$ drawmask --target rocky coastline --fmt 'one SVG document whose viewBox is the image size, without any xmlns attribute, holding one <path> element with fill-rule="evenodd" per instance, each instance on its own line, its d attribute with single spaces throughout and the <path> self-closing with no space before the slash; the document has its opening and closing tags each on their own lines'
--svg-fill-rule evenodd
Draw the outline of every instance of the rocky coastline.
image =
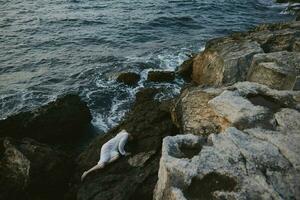
<svg viewBox="0 0 300 200">
<path fill-rule="evenodd" d="M 228 199 L 299 199 L 300 195 L 300 76 L 300 20 L 285 23 L 261 25 L 247 32 L 237 33 L 208 41 L 204 51 L 193 55 L 175 72 L 150 72 L 149 81 L 173 81 L 176 76 L 183 76 L 187 83 L 178 97 L 165 101 L 159 101 L 154 98 L 160 89 L 146 88 L 137 93 L 135 102 L 131 110 L 120 124 L 104 135 L 94 137 L 89 144 L 80 151 L 62 147 L 66 145 L 81 146 L 80 142 L 89 132 L 91 116 L 88 106 L 76 95 L 67 95 L 36 110 L 17 114 L 0 121 L 0 199 L 15 199 L 118 200 L 154 199 L 159 200 Z M 103 170 L 93 173 L 83 182 L 79 181 L 82 172 L 96 163 L 99 158 L 100 147 L 122 129 L 126 129 L 134 138 L 126 147 L 132 155 L 120 159 Z M 134 86 L 139 80 L 139 74 L 126 73 L 119 76 L 118 81 Z"/>
</svg>

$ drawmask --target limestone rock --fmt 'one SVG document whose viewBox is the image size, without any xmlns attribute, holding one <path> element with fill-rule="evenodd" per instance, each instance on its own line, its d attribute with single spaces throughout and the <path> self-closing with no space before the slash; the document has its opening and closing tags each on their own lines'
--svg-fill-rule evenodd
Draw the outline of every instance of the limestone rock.
<svg viewBox="0 0 300 200">
<path fill-rule="evenodd" d="M 300 132 L 300 112 L 297 111 L 297 110 L 285 108 L 275 114 L 275 118 L 281 129 L 286 131 L 293 130 L 299 130 Z"/>
<path fill-rule="evenodd" d="M 281 53 L 284 57 L 279 57 L 275 60 L 285 62 L 283 63 L 277 62 L 274 64 L 274 59 L 262 61 L 260 61 L 265 63 L 258 69 L 266 71 L 268 68 L 273 74 L 269 80 L 269 83 L 274 76 L 278 78 L 283 74 L 288 79 L 294 79 L 295 74 L 290 73 L 291 65 L 297 68 L 296 71 L 296 75 L 300 74 L 298 65 L 300 46 L 300 21 L 293 21 L 295 22 L 261 25 L 252 30 L 247 32 L 237 33 L 224 37 L 211 40 L 207 42 L 204 52 L 197 55 L 193 60 L 193 64 L 192 77 L 193 81 L 199 84 L 218 86 L 225 85 L 230 85 L 240 81 L 245 81 L 252 62 L 253 55 L 265 53 L 265 57 L 277 56 L 281 52 L 286 52 L 285 54 Z M 260 70 L 253 78 L 253 80 L 259 80 Z M 270 71 L 266 74 L 270 76 Z M 274 54 L 268 54 L 274 52 Z M 292 85 L 290 82 L 288 85 Z"/>
<path fill-rule="evenodd" d="M 41 142 L 50 143 L 59 143 L 72 142 L 77 139 L 84 135 L 87 127 L 90 126 L 90 122 L 92 118 L 90 111 L 85 102 L 81 101 L 79 96 L 70 94 L 58 99 L 32 111 L 24 112 L 11 116 L 6 119 L 0 121 L 0 136 L 3 137 L 7 136 L 17 138 L 29 137 L 37 140 Z"/>
<path fill-rule="evenodd" d="M 247 79 L 248 81 L 257 82 L 268 86 L 275 89 L 284 90 L 293 90 L 296 81 L 296 77 L 300 74 L 300 53 L 296 52 L 289 52 L 283 51 L 279 52 L 264 54 L 258 54 L 253 57 L 253 61 L 249 71 Z"/>
<path fill-rule="evenodd" d="M 235 40 L 231 38 L 223 38 L 219 40 L 213 40 L 207 43 L 204 53 L 199 54 L 195 59 L 194 58 L 192 80 L 199 84 L 203 84 L 214 85 L 219 86 L 225 84 L 232 84 L 238 81 L 244 80 L 247 72 L 251 64 L 253 55 L 263 52 L 260 46 L 257 42 L 249 40 Z"/>
<path fill-rule="evenodd" d="M 283 153 L 284 147 L 287 148 L 291 141 L 294 145 L 289 149 L 296 155 L 299 151 L 299 146 L 295 145 L 300 142 L 298 137 L 294 137 L 294 135 L 289 135 L 293 141 L 289 140 L 280 140 L 276 143 L 268 139 L 274 138 L 275 141 L 277 136 L 282 136 L 282 132 L 276 132 L 276 135 L 269 137 L 265 137 L 265 133 L 260 132 L 261 129 L 251 129 L 246 132 L 239 131 L 235 128 L 228 128 L 223 133 L 210 135 L 207 142 L 200 136 L 185 135 L 170 137 L 166 137 L 163 142 L 162 155 L 160 162 L 159 178 L 154 195 L 154 200 L 168 200 L 203 199 L 297 199 L 299 196 L 299 189 L 300 185 L 299 176 L 299 172 L 296 165 L 291 165 L 290 162 L 294 163 L 298 163 L 300 158 L 294 156 L 287 151 Z M 198 143 L 202 146 L 201 151 L 197 153 L 190 159 L 174 156 L 174 152 L 178 152 L 178 147 L 183 143 L 191 147 Z M 261 135 L 261 137 L 256 136 Z"/>
<path fill-rule="evenodd" d="M 248 82 L 242 82 L 234 85 L 226 90 L 221 94 L 213 99 L 209 101 L 209 104 L 218 115 L 224 118 L 229 121 L 230 125 L 242 129 L 253 127 L 261 127 L 271 129 L 275 129 L 276 125 L 274 115 L 280 108 L 285 107 L 289 107 L 293 108 L 297 105 L 292 95 L 290 95 L 294 92 L 272 90 L 266 86 L 259 84 Z"/>
<path fill-rule="evenodd" d="M 210 100 L 217 96 L 222 90 L 213 89 L 211 90 L 206 90 L 200 87 L 191 87 L 184 90 L 176 101 L 173 107 L 171 112 L 173 121 L 181 131 L 183 133 L 190 133 L 198 135 L 208 135 L 212 133 L 217 133 L 226 128 L 228 123 L 224 118 L 217 115 L 214 111 L 208 104 L 209 100 Z"/>
</svg>

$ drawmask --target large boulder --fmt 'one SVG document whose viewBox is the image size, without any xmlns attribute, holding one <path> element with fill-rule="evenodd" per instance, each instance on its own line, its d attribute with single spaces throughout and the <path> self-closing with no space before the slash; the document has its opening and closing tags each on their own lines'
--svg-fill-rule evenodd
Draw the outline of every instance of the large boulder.
<svg viewBox="0 0 300 200">
<path fill-rule="evenodd" d="M 234 85 L 223 92 L 218 96 L 208 102 L 211 107 L 215 112 L 216 114 L 225 118 L 229 122 L 230 126 L 234 126 L 240 129 L 244 129 L 254 127 L 258 127 L 271 129 L 275 129 L 277 125 L 275 121 L 274 114 L 282 108 L 296 108 L 296 102 L 294 98 L 300 92 L 284 91 L 279 91 L 271 89 L 267 86 L 255 83 L 249 82 L 242 82 Z"/>
<path fill-rule="evenodd" d="M 216 39 L 209 41 L 206 46 L 205 51 L 194 58 L 193 66 L 193 70 L 192 77 L 193 81 L 199 84 L 213 85 L 218 86 L 232 84 L 236 82 L 244 80 L 246 76 L 248 70 L 251 64 L 253 56 L 258 53 L 262 53 L 263 51 L 260 46 L 256 41 L 246 40 L 241 40 L 229 37 L 223 37 L 225 38 Z"/>
<path fill-rule="evenodd" d="M 86 129 L 90 126 L 90 122 L 92 118 L 90 111 L 86 103 L 81 100 L 79 96 L 70 94 L 58 99 L 32 111 L 24 112 L 11 116 L 6 119 L 0 121 L 0 137 L 9 136 L 14 138 L 18 138 L 29 137 L 37 140 L 41 142 L 50 143 L 59 143 L 72 142 L 77 139 L 86 134 Z"/>
<path fill-rule="evenodd" d="M 257 82 L 268 86 L 275 89 L 284 90 L 290 90 L 294 89 L 297 78 L 300 74 L 300 52 L 294 52 L 280 51 L 282 52 L 277 52 L 265 54 L 258 54 L 253 57 L 253 61 L 249 71 L 247 79 L 248 81 Z"/>
<path fill-rule="evenodd" d="M 180 96 L 176 100 L 172 108 L 171 113 L 172 119 L 174 123 L 179 128 L 181 132 L 186 134 L 190 133 L 192 134 L 206 136 L 212 133 L 217 133 L 224 129 L 228 127 L 228 121 L 223 117 L 218 116 L 208 103 L 212 99 L 222 92 L 222 89 L 210 89 L 210 90 L 199 87 L 188 87 L 182 91 Z"/>
<path fill-rule="evenodd" d="M 73 188 L 69 195 L 70 200 L 76 196 L 78 200 L 117 200 L 140 199 L 148 200 L 152 199 L 154 187 L 157 181 L 157 176 L 159 164 L 159 158 L 162 140 L 166 135 L 172 135 L 177 133 L 177 129 L 172 123 L 169 110 L 170 106 L 170 102 L 159 102 L 153 99 L 155 92 L 152 90 L 147 90 L 138 94 L 138 100 L 135 104 L 131 112 L 127 114 L 123 122 L 118 126 L 106 134 L 96 138 L 78 158 L 78 165 L 73 183 Z M 131 133 L 134 139 L 126 145 L 126 149 L 133 154 L 128 157 L 122 157 L 115 162 L 102 169 L 88 175 L 82 184 L 80 181 L 80 177 L 83 171 L 87 170 L 98 162 L 100 150 L 102 145 L 117 134 L 122 128 Z"/>
<path fill-rule="evenodd" d="M 64 153 L 58 150 L 56 150 L 44 144 L 39 143 L 31 139 L 14 140 L 9 138 L 0 138 L 1 145 L 0 178 L 1 186 L 0 199 L 53 199 L 62 199 L 68 187 L 68 183 L 72 173 L 73 165 L 72 159 Z"/>
</svg>

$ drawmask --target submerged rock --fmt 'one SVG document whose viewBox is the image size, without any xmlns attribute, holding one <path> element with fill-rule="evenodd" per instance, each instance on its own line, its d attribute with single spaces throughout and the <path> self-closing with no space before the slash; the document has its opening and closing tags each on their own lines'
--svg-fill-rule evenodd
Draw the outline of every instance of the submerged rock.
<svg viewBox="0 0 300 200">
<path fill-rule="evenodd" d="M 28 137 L 35 139 L 41 142 L 50 143 L 59 143 L 72 142 L 85 134 L 86 128 L 90 126 L 90 122 L 92 118 L 90 111 L 85 102 L 81 101 L 80 97 L 76 95 L 66 95 L 66 96 L 59 98 L 55 101 L 34 110 L 17 114 L 0 121 L 0 136 L 2 137 L 7 136 L 15 138 L 19 138 Z"/>
<path fill-rule="evenodd" d="M 172 82 L 175 78 L 175 73 L 172 71 L 149 71 L 148 73 L 148 77 L 147 79 L 148 81 L 157 82 Z"/>
<path fill-rule="evenodd" d="M 136 73 L 132 72 L 123 72 L 125 73 L 121 73 L 117 78 L 118 83 L 119 82 L 123 82 L 124 84 L 132 86 L 132 85 L 136 85 L 140 79 L 140 75 Z"/>
<path fill-rule="evenodd" d="M 152 90 L 145 90 L 151 93 L 144 98 L 139 98 L 132 110 L 125 118 L 121 124 L 106 134 L 100 136 L 93 141 L 89 146 L 78 158 L 78 165 L 77 172 L 74 178 L 73 189 L 73 195 L 79 200 L 90 199 L 105 200 L 148 199 L 152 199 L 154 187 L 157 181 L 158 166 L 162 140 L 165 136 L 177 133 L 177 130 L 172 123 L 169 111 L 169 102 L 161 103 L 151 98 L 154 94 Z M 115 162 L 109 165 L 102 170 L 99 170 L 87 176 L 83 183 L 79 183 L 79 179 L 83 171 L 98 163 L 100 150 L 102 145 L 117 134 L 121 129 L 125 129 L 132 135 L 134 139 L 126 145 L 126 151 L 133 153 L 128 157 L 122 157 Z M 137 94 L 137 96 L 142 96 L 150 93 L 142 91 Z"/>
</svg>

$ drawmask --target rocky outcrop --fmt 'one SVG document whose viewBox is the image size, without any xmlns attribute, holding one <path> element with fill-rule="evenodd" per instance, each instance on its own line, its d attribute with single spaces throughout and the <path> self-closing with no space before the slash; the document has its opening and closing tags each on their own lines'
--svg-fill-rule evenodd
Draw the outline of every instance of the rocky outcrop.
<svg viewBox="0 0 300 200">
<path fill-rule="evenodd" d="M 132 86 L 132 85 L 136 85 L 140 79 L 140 75 L 136 73 L 132 72 L 123 72 L 125 73 L 121 73 L 117 78 L 117 81 L 120 82 L 124 83 L 124 84 Z"/>
<path fill-rule="evenodd" d="M 208 138 L 189 134 L 166 137 L 163 142 L 162 153 L 160 162 L 159 177 L 153 198 L 157 200 L 212 199 L 295 199 L 299 198 L 300 178 L 299 164 L 300 160 L 298 155 L 300 151 L 300 136 L 299 125 L 300 117 L 299 106 L 296 100 L 300 93 L 289 91 L 280 91 L 271 89 L 264 85 L 248 82 L 242 82 L 226 88 L 220 89 L 224 92 L 214 92 L 216 96 L 207 102 L 211 112 L 227 121 L 227 128 L 219 134 L 212 131 Z M 190 89 L 188 96 L 192 96 L 195 91 L 204 89 Z M 190 113 L 197 112 L 198 107 L 192 108 L 190 105 Z M 194 129 L 201 127 L 202 123 L 195 122 Z M 182 99 L 183 106 L 188 105 L 188 101 Z M 206 91 L 216 91 L 216 89 L 206 89 Z M 186 120 L 193 120 L 185 117 Z M 198 96 L 199 101 L 202 96 Z"/>
<path fill-rule="evenodd" d="M 154 187 L 157 181 L 157 177 L 162 140 L 166 136 L 176 134 L 177 130 L 172 123 L 169 111 L 170 102 L 159 102 L 152 99 L 156 91 L 148 89 L 137 94 L 138 100 L 131 111 L 120 125 L 106 134 L 95 139 L 79 157 L 78 162 L 77 172 L 74 178 L 73 189 L 70 193 L 70 199 L 76 196 L 78 200 L 92 199 L 103 200 L 149 199 L 152 199 Z M 132 153 L 130 157 L 123 157 L 101 170 L 99 170 L 87 176 L 84 182 L 80 184 L 79 179 L 83 171 L 98 163 L 101 146 L 115 135 L 120 129 L 125 129 L 132 134 L 134 139 L 126 145 L 126 150 Z"/>
<path fill-rule="evenodd" d="M 246 40 L 241 41 L 229 37 L 227 38 L 222 38 L 222 40 L 212 40 L 209 42 L 207 44 L 204 52 L 200 54 L 194 59 L 193 66 L 193 70 L 192 79 L 199 84 L 206 84 L 211 85 L 220 86 L 224 84 L 231 84 L 245 79 L 247 72 L 250 67 L 252 60 L 253 55 L 263 52 L 260 46 L 256 41 Z"/>
<path fill-rule="evenodd" d="M 299 59 L 300 23 L 295 21 L 287 23 L 266 25 L 262 25 L 248 32 L 240 33 L 236 33 L 226 37 L 211 40 L 206 45 L 205 50 L 193 59 L 193 68 L 192 77 L 193 81 L 199 84 L 215 86 L 231 85 L 239 81 L 243 81 L 248 80 L 265 84 L 276 89 L 289 89 L 294 88 L 296 80 L 300 76 L 299 67 Z"/>
<path fill-rule="evenodd" d="M 190 133 L 192 134 L 206 136 L 212 133 L 217 133 L 224 129 L 228 127 L 228 121 L 223 117 L 217 116 L 214 111 L 210 106 L 208 102 L 219 94 L 224 90 L 220 89 L 207 89 L 199 87 L 188 87 L 184 90 L 183 90 L 172 107 L 171 113 L 172 119 L 174 123 L 181 131 L 181 132 L 186 134 Z"/>
<path fill-rule="evenodd" d="M 247 80 L 263 84 L 275 89 L 284 90 L 291 90 L 294 88 L 297 77 L 300 73 L 300 52 L 293 52 L 281 51 L 279 52 L 270 53 L 264 54 L 258 54 L 253 57 L 253 61 L 248 74 Z"/>
<path fill-rule="evenodd" d="M 175 73 L 172 71 L 150 71 L 149 70 L 147 79 L 148 81 L 157 82 L 172 82 L 175 78 Z"/>
<path fill-rule="evenodd" d="M 90 126 L 90 122 L 92 118 L 90 111 L 85 102 L 81 101 L 80 97 L 76 95 L 66 95 L 65 97 L 59 98 L 55 101 L 34 110 L 17 114 L 0 121 L 0 136 L 2 137 L 7 136 L 15 138 L 19 138 L 29 137 L 37 140 L 41 142 L 50 143 L 61 143 L 72 142 L 77 139 L 84 135 L 86 128 Z"/>
<path fill-rule="evenodd" d="M 226 90 L 218 96 L 211 100 L 209 104 L 217 115 L 224 117 L 230 124 L 232 126 L 242 129 L 253 127 L 258 127 L 272 129 L 276 128 L 276 124 L 274 120 L 274 114 L 281 108 L 295 108 L 296 102 L 293 96 L 298 94 L 298 92 L 282 91 L 273 90 L 264 85 L 248 82 L 242 82 L 234 85 Z"/>
<path fill-rule="evenodd" d="M 72 173 L 73 164 L 70 158 L 64 153 L 58 150 L 56 150 L 44 144 L 39 143 L 31 139 L 13 140 L 9 138 L 0 138 L 1 143 L 0 178 L 1 188 L 0 199 L 50 199 L 62 199 L 68 187 L 68 183 Z"/>
</svg>

